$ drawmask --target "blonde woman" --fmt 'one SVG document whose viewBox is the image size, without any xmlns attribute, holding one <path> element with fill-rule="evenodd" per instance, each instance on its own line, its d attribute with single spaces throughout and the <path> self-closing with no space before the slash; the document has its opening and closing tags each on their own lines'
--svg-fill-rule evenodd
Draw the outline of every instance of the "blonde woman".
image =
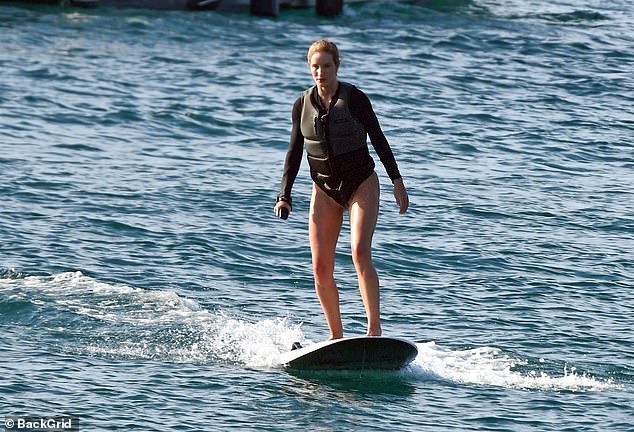
<svg viewBox="0 0 634 432">
<path fill-rule="evenodd" d="M 291 190 L 300 166 L 305 146 L 313 185 L 309 218 L 309 235 L 315 286 L 330 332 L 330 339 L 343 338 L 343 331 L 339 303 L 339 295 L 334 276 L 336 247 L 342 224 L 344 212 L 348 211 L 352 256 L 367 317 L 367 336 L 381 336 L 379 281 L 372 259 L 371 247 L 379 210 L 379 182 L 367 143 L 368 137 L 393 183 L 395 199 L 401 213 L 405 213 L 409 205 L 409 198 L 392 151 L 383 133 L 368 97 L 355 86 L 338 80 L 340 60 L 338 46 L 327 40 L 319 40 L 310 46 L 307 58 L 315 85 L 302 93 L 293 106 L 291 139 L 285 163 L 281 187 L 274 210 L 276 216 L 286 218 L 292 210 Z"/>
</svg>

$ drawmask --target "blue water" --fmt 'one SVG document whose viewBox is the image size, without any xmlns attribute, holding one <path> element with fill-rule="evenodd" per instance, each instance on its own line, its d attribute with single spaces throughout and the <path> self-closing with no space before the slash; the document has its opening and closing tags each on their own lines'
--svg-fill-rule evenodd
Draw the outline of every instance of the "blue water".
<svg viewBox="0 0 634 432">
<path fill-rule="evenodd" d="M 629 431 L 634 429 L 634 146 L 634 7 L 627 1 L 477 1 L 383 2 L 346 6 L 341 18 L 317 18 L 312 11 L 285 11 L 276 19 L 258 19 L 239 12 L 166 12 L 0 4 L 0 415 L 78 415 L 82 430 L 309 431 Z M 282 370 L 278 356 L 296 340 L 308 345 L 329 335 L 313 290 L 307 235 L 307 211 L 311 186 L 304 162 L 294 190 L 294 212 L 285 223 L 272 216 L 290 129 L 290 107 L 301 90 L 312 84 L 304 55 L 312 40 L 326 36 L 338 43 L 344 56 L 339 78 L 355 83 L 370 96 L 399 162 L 412 201 L 409 213 L 399 216 L 384 169 L 378 168 L 382 186 L 381 213 L 374 244 L 375 262 L 381 279 L 383 333 L 416 341 L 420 354 L 409 368 L 395 373 L 299 374 Z M 339 245 L 336 268 L 346 335 L 364 334 L 365 318 L 350 257 L 346 224 Z"/>
</svg>

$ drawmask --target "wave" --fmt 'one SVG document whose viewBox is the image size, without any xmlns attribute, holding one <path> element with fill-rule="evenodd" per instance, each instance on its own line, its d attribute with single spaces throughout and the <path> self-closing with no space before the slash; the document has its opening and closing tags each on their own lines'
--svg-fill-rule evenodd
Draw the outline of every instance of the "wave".
<svg viewBox="0 0 634 432">
<path fill-rule="evenodd" d="M 541 391 L 606 391 L 623 388 L 612 379 L 603 380 L 586 373 L 579 373 L 575 367 L 565 366 L 561 374 L 557 375 L 540 370 L 547 366 L 544 359 L 539 360 L 540 366 L 533 365 L 526 359 L 515 358 L 494 347 L 482 347 L 465 350 L 455 350 L 443 349 L 432 342 L 417 344 L 419 351 L 417 358 L 403 373 L 418 378 L 444 380 L 458 384 L 500 387 L 520 390 Z"/>
<path fill-rule="evenodd" d="M 305 345 L 314 343 L 303 335 L 300 323 L 295 323 L 288 317 L 248 319 L 205 307 L 195 300 L 169 290 L 150 290 L 99 281 L 80 272 L 66 272 L 51 276 L 25 276 L 14 270 L 5 270 L 0 276 L 0 295 L 3 301 L 3 321 L 28 320 L 31 330 L 59 349 L 73 355 L 84 355 L 118 359 L 136 359 L 180 363 L 223 363 L 255 368 L 281 368 L 280 357 L 296 340 Z M 566 365 L 560 375 L 544 370 L 547 364 L 542 360 L 532 365 L 527 359 L 515 358 L 494 347 L 482 347 L 466 350 L 453 350 L 440 347 L 433 342 L 418 343 L 419 354 L 413 363 L 402 371 L 401 375 L 408 380 L 442 380 L 458 384 L 487 386 L 540 391 L 601 391 L 618 389 L 622 386 L 611 379 L 597 378 Z"/>
<path fill-rule="evenodd" d="M 66 272 L 51 276 L 22 276 L 17 271 L 7 272 L 0 278 L 0 294 L 3 305 L 2 321 L 29 323 L 32 333 L 36 332 L 51 345 L 73 354 L 101 356 L 112 358 L 131 358 L 182 363 L 202 363 L 223 362 L 241 364 L 250 367 L 280 364 L 277 358 L 283 349 L 302 337 L 299 325 L 290 323 L 288 318 L 277 318 L 249 321 L 226 313 L 201 306 L 199 302 L 169 290 L 151 290 L 98 281 L 80 272 Z"/>
</svg>

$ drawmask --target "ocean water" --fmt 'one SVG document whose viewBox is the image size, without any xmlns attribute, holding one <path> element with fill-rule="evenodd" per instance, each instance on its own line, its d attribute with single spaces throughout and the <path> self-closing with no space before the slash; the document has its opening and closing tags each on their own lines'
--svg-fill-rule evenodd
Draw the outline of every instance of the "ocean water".
<svg viewBox="0 0 634 432">
<path fill-rule="evenodd" d="M 253 18 L 242 12 L 177 12 L 0 4 L 0 415 L 76 415 L 82 430 L 197 431 L 634 431 L 634 72 L 634 8 L 629 1 L 474 1 L 378 2 L 346 6 L 341 18 L 319 18 L 311 11 L 285 11 L 276 19 Z M 286 222 L 272 216 L 290 129 L 290 109 L 299 92 L 312 84 L 304 56 L 310 43 L 324 36 L 338 43 L 344 56 L 339 78 L 356 84 L 369 95 L 400 165 L 412 203 L 407 215 L 398 215 L 387 176 L 380 164 L 381 210 L 373 253 L 381 280 L 383 333 L 416 341 L 420 353 L 410 367 L 393 373 L 291 373 L 282 368 L 278 358 L 295 340 L 308 344 L 328 336 L 313 286 L 307 237 L 307 213 L 311 186 L 305 161 L 294 188 L 295 211 Z M 363 335 L 366 324 L 343 224 L 336 269 L 346 335 Z"/>
</svg>

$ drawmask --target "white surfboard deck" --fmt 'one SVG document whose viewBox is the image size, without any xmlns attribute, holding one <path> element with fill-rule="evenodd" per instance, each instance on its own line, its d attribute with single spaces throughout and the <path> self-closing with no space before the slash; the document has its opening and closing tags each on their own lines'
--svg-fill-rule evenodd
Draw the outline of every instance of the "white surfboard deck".
<svg viewBox="0 0 634 432">
<path fill-rule="evenodd" d="M 403 368 L 416 358 L 418 351 L 415 344 L 404 339 L 380 336 L 362 336 L 323 341 L 284 353 L 280 357 L 285 368 L 301 370 L 395 370 Z"/>
</svg>

